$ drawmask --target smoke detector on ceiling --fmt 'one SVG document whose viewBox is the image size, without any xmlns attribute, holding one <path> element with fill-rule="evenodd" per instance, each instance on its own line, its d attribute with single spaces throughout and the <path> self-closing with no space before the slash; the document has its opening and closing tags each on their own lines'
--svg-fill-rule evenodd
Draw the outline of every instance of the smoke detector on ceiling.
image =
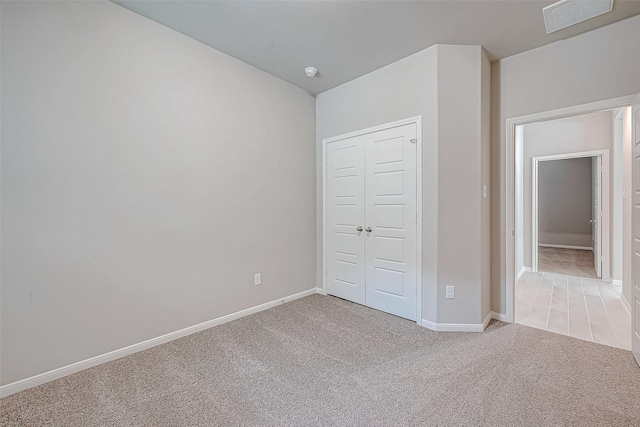
<svg viewBox="0 0 640 427">
<path fill-rule="evenodd" d="M 563 0 L 543 8 L 543 12 L 546 30 L 547 34 L 559 30 L 595 17 L 611 11 L 613 7 L 613 0 Z"/>
<path fill-rule="evenodd" d="M 307 67 L 306 69 L 305 67 L 305 72 L 308 77 L 315 77 L 318 72 L 318 70 L 314 67 Z"/>
</svg>

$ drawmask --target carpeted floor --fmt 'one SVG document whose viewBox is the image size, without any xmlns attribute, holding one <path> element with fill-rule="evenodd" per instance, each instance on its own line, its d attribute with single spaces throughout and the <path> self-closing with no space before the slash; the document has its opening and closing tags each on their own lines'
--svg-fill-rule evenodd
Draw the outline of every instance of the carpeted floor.
<svg viewBox="0 0 640 427">
<path fill-rule="evenodd" d="M 594 265 L 594 253 L 589 250 L 583 250 L 546 247 L 540 246 L 538 252 L 538 271 L 577 276 L 581 277 L 598 278 Z"/>
<path fill-rule="evenodd" d="M 515 324 L 492 322 L 484 334 L 432 332 L 415 323 L 332 297 L 314 295 L 141 352 L 2 399 L 0 422 L 1 426 L 30 425 L 81 426 L 202 426 L 309 426 L 435 425 L 444 426 L 541 426 L 560 425 L 583 426 L 640 426 L 640 369 L 629 352 Z"/>
</svg>

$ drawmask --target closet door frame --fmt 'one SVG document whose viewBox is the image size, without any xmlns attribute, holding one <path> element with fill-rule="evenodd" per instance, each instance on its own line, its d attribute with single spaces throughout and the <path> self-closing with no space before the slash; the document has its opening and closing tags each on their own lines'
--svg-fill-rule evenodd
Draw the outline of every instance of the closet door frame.
<svg viewBox="0 0 640 427">
<path fill-rule="evenodd" d="M 422 135 L 421 116 L 413 117 L 377 126 L 329 138 L 323 139 L 322 144 L 322 228 L 322 272 L 323 284 L 322 293 L 326 294 L 327 284 L 327 256 L 326 252 L 327 230 L 326 224 L 327 218 L 326 188 L 327 170 L 327 144 L 338 141 L 410 124 L 415 124 L 416 128 L 416 136 L 417 140 L 416 145 L 416 210 L 417 208 L 416 249 L 417 260 L 416 267 L 416 323 L 421 325 L 422 297 Z"/>
</svg>

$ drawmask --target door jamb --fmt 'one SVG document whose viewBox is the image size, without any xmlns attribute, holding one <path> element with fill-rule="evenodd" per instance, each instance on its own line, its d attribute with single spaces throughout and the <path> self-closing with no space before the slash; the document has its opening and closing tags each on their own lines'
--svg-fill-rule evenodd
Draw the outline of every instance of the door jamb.
<svg viewBox="0 0 640 427">
<path fill-rule="evenodd" d="M 416 126 L 416 135 L 417 141 L 416 146 L 416 212 L 417 216 L 416 221 L 416 241 L 417 245 L 416 252 L 416 323 L 421 326 L 422 313 L 422 207 L 422 115 L 405 119 L 344 134 L 333 137 L 323 139 L 322 144 L 322 262 L 322 280 L 324 293 L 326 293 L 327 285 L 326 228 L 327 213 L 326 206 L 326 186 L 327 144 L 345 139 L 389 129 L 414 123 Z"/>
<path fill-rule="evenodd" d="M 532 262 L 531 271 L 538 272 L 538 170 L 539 162 L 545 161 L 591 157 L 600 157 L 602 160 L 602 198 L 601 202 L 602 206 L 602 213 L 601 234 L 607 237 L 602 239 L 602 252 L 601 256 L 602 260 L 601 280 L 609 282 L 611 280 L 610 273 L 610 225 L 609 221 L 610 215 L 610 178 L 609 149 L 582 152 L 567 153 L 554 155 L 538 156 L 532 158 L 532 217 L 531 238 Z"/>
<path fill-rule="evenodd" d="M 637 94 L 631 95 L 542 112 L 507 118 L 505 129 L 506 136 L 503 148 L 505 154 L 502 169 L 505 184 L 503 196 L 505 201 L 504 210 L 506 214 L 502 236 L 504 247 L 503 254 L 505 261 L 500 271 L 504 277 L 506 306 L 505 321 L 514 323 L 515 300 L 514 296 L 515 286 L 515 255 L 515 144 L 516 126 L 539 121 L 551 120 L 632 105 L 633 101 Z"/>
</svg>

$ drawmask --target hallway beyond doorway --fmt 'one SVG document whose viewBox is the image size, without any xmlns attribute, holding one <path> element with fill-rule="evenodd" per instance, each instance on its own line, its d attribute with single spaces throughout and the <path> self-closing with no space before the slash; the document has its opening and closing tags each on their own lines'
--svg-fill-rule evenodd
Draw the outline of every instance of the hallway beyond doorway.
<svg viewBox="0 0 640 427">
<path fill-rule="evenodd" d="M 515 290 L 516 301 L 515 312 L 516 323 L 589 341 L 627 350 L 631 350 L 631 318 L 620 298 L 621 288 L 597 279 L 550 273 L 534 272 L 524 272 L 516 283 Z"/>
</svg>

